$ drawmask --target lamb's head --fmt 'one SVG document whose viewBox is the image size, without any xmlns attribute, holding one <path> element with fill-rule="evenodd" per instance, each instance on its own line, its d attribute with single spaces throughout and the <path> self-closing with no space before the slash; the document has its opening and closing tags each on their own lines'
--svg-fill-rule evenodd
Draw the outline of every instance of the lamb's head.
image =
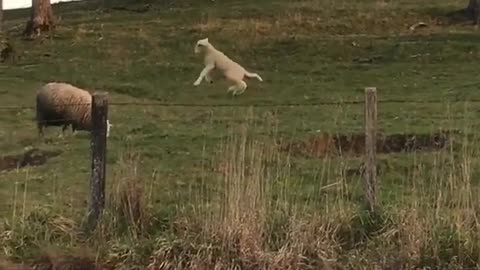
<svg viewBox="0 0 480 270">
<path fill-rule="evenodd" d="M 206 49 L 212 46 L 211 45 L 209 42 L 208 38 L 205 38 L 203 39 L 198 40 L 195 46 L 195 47 L 194 51 L 196 55 L 197 54 L 202 53 Z"/>
</svg>

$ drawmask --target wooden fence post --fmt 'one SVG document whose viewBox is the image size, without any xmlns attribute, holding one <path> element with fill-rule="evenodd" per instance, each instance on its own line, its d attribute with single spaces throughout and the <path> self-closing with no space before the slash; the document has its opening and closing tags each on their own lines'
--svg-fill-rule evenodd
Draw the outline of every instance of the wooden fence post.
<svg viewBox="0 0 480 270">
<path fill-rule="evenodd" d="M 108 94 L 104 92 L 96 92 L 92 95 L 91 116 L 92 121 L 91 142 L 92 162 L 90 186 L 90 198 L 88 216 L 88 230 L 90 231 L 94 230 L 103 211 L 105 204 L 105 188 L 106 166 L 107 122 L 108 116 Z"/>
<path fill-rule="evenodd" d="M 376 146 L 377 140 L 376 136 L 377 128 L 377 93 L 375 87 L 367 87 L 365 90 L 365 147 L 366 153 L 364 181 L 365 196 L 367 205 L 370 211 L 375 211 L 377 204 L 376 191 L 377 193 L 376 165 Z"/>
</svg>

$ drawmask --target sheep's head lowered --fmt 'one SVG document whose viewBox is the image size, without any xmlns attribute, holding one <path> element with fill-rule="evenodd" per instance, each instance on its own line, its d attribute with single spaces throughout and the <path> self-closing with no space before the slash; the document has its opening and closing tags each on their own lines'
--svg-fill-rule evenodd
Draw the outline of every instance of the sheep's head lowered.
<svg viewBox="0 0 480 270">
<path fill-rule="evenodd" d="M 63 132 L 70 124 L 72 127 L 72 131 L 81 130 L 92 130 L 91 109 L 92 95 L 87 91 L 79 88 L 67 83 L 53 82 L 43 86 L 37 91 L 36 102 L 36 119 L 40 135 L 42 136 L 44 127 L 51 126 L 63 126 Z M 111 125 L 109 120 L 107 119 L 106 135 L 109 137 Z"/>
</svg>

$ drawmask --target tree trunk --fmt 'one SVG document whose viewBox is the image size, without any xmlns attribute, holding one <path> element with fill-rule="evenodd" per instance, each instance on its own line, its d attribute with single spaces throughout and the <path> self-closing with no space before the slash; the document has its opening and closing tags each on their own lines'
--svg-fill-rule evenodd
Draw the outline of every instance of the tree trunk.
<svg viewBox="0 0 480 270">
<path fill-rule="evenodd" d="M 3 8 L 3 0 L 0 0 L 0 62 L 4 62 L 14 56 L 15 52 L 13 47 L 9 40 L 8 33 L 4 30 L 3 21 L 4 23 Z"/>
<path fill-rule="evenodd" d="M 480 0 L 469 0 L 469 3 L 466 9 L 466 13 L 468 17 L 473 19 L 475 23 L 476 24 L 478 25 L 480 21 Z"/>
<path fill-rule="evenodd" d="M 31 15 L 30 19 L 27 24 L 24 34 L 30 37 L 39 36 L 42 32 L 46 31 L 50 31 L 54 27 L 55 21 L 51 5 L 50 0 L 32 0 Z"/>
<path fill-rule="evenodd" d="M 0 32 L 4 31 L 3 30 L 3 0 L 0 0 Z"/>
</svg>

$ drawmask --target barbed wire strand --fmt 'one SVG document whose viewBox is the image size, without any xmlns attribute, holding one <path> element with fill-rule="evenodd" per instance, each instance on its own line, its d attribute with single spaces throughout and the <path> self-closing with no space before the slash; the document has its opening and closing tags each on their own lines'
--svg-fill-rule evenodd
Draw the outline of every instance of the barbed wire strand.
<svg viewBox="0 0 480 270">
<path fill-rule="evenodd" d="M 347 100 L 343 101 L 323 101 L 307 103 L 250 103 L 252 104 L 244 103 L 179 103 L 157 102 L 110 102 L 108 106 L 140 106 L 179 107 L 258 107 L 297 107 L 320 106 L 331 106 L 354 105 L 361 105 L 365 103 L 363 100 Z M 459 103 L 479 103 L 480 99 L 469 99 L 461 100 L 463 99 L 445 100 L 412 100 L 390 99 L 376 101 L 380 104 L 396 103 L 411 104 L 436 104 Z M 36 109 L 36 105 L 9 105 L 1 106 L 0 104 L 0 110 L 13 110 Z M 70 104 L 65 104 L 57 105 L 58 107 L 75 106 L 90 106 L 90 103 L 72 103 Z"/>
</svg>

